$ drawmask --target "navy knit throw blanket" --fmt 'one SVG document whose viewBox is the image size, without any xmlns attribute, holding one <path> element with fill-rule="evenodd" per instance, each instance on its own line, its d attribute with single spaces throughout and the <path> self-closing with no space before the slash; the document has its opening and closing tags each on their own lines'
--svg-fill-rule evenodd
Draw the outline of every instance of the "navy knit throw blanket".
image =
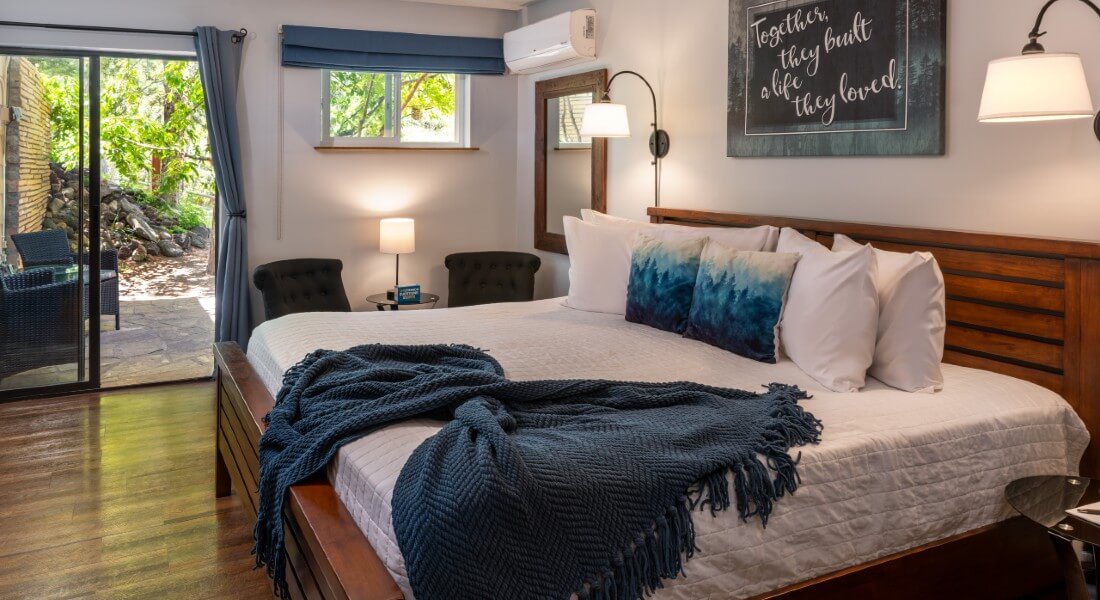
<svg viewBox="0 0 1100 600">
<path fill-rule="evenodd" d="M 510 382 L 492 356 L 471 347 L 365 345 L 344 352 L 316 351 L 288 371 L 260 442 L 259 514 L 255 528 L 256 565 L 264 565 L 285 597 L 283 512 L 288 487 L 321 471 L 340 447 L 382 426 L 419 415 L 447 420 L 443 429 L 416 449 L 398 476 L 392 502 L 392 520 L 416 600 L 507 598 L 637 599 L 683 573 L 683 563 L 696 552 L 693 515 L 699 509 L 713 514 L 734 505 L 743 521 L 757 516 L 765 526 L 775 500 L 795 491 L 800 481 L 789 448 L 819 441 L 822 424 L 796 402 L 809 396 L 795 387 L 773 384 L 760 394 L 683 382 L 662 384 L 572 380 Z"/>
</svg>

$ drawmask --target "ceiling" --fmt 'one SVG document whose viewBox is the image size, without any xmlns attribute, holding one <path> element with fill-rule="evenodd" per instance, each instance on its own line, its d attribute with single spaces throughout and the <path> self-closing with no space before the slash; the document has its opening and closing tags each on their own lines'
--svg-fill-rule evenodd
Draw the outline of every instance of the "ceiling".
<svg viewBox="0 0 1100 600">
<path fill-rule="evenodd" d="M 471 7 L 514 10 L 519 10 L 526 5 L 531 4 L 537 0 L 402 0 L 409 2 L 416 2 Z"/>
</svg>

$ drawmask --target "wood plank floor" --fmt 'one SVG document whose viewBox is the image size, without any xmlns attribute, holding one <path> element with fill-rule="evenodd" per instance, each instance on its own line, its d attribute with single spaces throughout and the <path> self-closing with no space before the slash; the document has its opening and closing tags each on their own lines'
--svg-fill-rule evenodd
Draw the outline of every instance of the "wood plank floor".
<svg viewBox="0 0 1100 600">
<path fill-rule="evenodd" d="M 251 528 L 236 496 L 220 499 L 214 498 L 214 384 L 203 383 L 0 404 L 0 599 L 89 598 L 272 598 L 264 571 L 253 569 Z"/>
</svg>

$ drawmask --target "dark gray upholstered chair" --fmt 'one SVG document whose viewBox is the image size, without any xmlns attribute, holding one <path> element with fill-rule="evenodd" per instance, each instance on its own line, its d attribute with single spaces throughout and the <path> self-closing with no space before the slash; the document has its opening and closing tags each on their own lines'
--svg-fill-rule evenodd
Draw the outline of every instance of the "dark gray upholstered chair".
<svg viewBox="0 0 1100 600">
<path fill-rule="evenodd" d="M 456 307 L 505 302 L 528 301 L 533 300 L 535 275 L 541 265 L 541 260 L 535 255 L 517 252 L 490 251 L 452 254 L 446 257 L 445 264 L 449 272 L 449 307 Z"/>
<path fill-rule="evenodd" d="M 70 252 L 67 233 L 60 229 L 48 229 L 29 233 L 13 234 L 11 238 L 19 253 L 24 269 L 52 266 L 76 265 L 77 257 Z M 118 251 L 112 248 L 100 251 L 100 315 L 114 315 L 116 330 L 120 329 L 120 303 Z M 90 257 L 85 253 L 84 264 L 89 265 Z M 87 306 L 85 306 L 85 316 L 87 316 Z"/>
<path fill-rule="evenodd" d="M 272 320 L 289 314 L 305 312 L 350 312 L 351 309 L 341 277 L 342 261 L 335 259 L 290 259 L 257 266 L 253 273 L 253 281 L 262 296 L 266 320 Z"/>
</svg>

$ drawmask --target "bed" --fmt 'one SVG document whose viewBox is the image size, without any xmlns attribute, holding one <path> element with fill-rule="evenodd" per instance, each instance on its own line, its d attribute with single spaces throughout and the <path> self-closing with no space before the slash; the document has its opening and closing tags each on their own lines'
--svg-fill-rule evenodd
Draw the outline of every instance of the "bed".
<svg viewBox="0 0 1100 600">
<path fill-rule="evenodd" d="M 219 345 L 219 414 L 218 493 L 228 493 L 232 481 L 254 514 L 255 450 L 264 415 L 286 369 L 316 347 L 339 349 L 366 342 L 466 343 L 489 350 L 513 379 L 573 377 L 659 381 L 682 380 L 749 389 L 774 381 L 800 385 L 815 396 L 804 405 L 826 423 L 821 445 L 803 448 L 802 488 L 779 504 L 766 531 L 755 522 L 742 523 L 731 513 L 697 518 L 700 552 L 687 565 L 688 577 L 667 583 L 656 598 L 824 597 L 859 593 L 894 597 L 1056 594 L 1061 573 L 1044 533 L 1013 517 L 1002 498 L 1004 484 L 1023 476 L 1072 472 L 1093 460 L 1089 443 L 1090 410 L 1079 400 L 1092 388 L 1084 363 L 1093 310 L 1083 293 L 1095 285 L 1096 245 L 651 208 L 654 219 L 691 224 L 746 226 L 765 223 L 796 227 L 827 242 L 828 234 L 843 233 L 893 249 L 933 250 L 945 270 L 950 300 L 945 392 L 933 395 L 902 393 L 874 381 L 860 394 L 828 393 L 788 361 L 766 366 L 694 341 L 623 321 L 621 316 L 580 312 L 564 307 L 560 300 L 393 314 L 302 314 L 264 324 L 255 332 L 247 358 L 235 346 Z M 342 449 L 324 476 L 292 489 L 288 512 L 288 577 L 294 597 L 409 598 L 410 593 L 389 516 L 390 495 L 404 459 L 440 425 L 423 419 L 383 428 Z"/>
</svg>

